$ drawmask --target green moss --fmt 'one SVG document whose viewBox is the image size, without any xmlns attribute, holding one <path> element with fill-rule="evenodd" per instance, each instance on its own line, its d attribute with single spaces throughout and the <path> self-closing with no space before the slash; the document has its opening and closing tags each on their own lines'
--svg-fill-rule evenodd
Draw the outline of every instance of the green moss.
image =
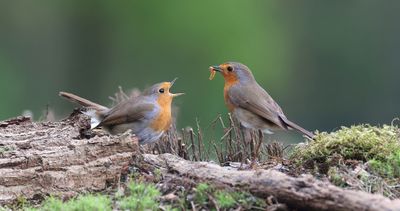
<svg viewBox="0 0 400 211">
<path fill-rule="evenodd" d="M 337 167 L 331 167 L 328 172 L 327 174 L 329 179 L 331 182 L 333 184 L 340 187 L 345 187 L 346 185 L 346 183 L 344 179 L 340 174 Z"/>
<path fill-rule="evenodd" d="M 188 192 L 179 194 L 180 199 L 174 203 L 169 203 L 165 201 L 160 201 L 161 194 L 154 184 L 135 181 L 128 184 L 128 190 L 124 193 L 115 194 L 112 202 L 111 198 L 106 195 L 83 195 L 65 202 L 58 198 L 50 196 L 38 207 L 31 207 L 26 199 L 22 198 L 19 201 L 18 206 L 13 209 L 17 210 L 32 211 L 44 210 L 45 211 L 75 211 L 98 210 L 103 210 L 108 211 L 113 209 L 128 210 L 168 210 L 172 211 L 192 208 L 192 202 L 197 207 L 202 209 L 213 210 L 219 208 L 222 210 L 228 210 L 238 208 L 249 210 L 256 208 L 258 209 L 267 206 L 265 200 L 258 198 L 247 192 L 235 192 L 217 188 L 205 183 L 200 183 L 189 192 L 193 196 L 192 200 L 188 200 Z"/>
<path fill-rule="evenodd" d="M 169 206 L 171 205 L 167 205 L 165 206 L 160 210 L 171 211 L 180 211 L 180 209 Z"/>
<path fill-rule="evenodd" d="M 25 208 L 29 207 L 29 203 L 25 197 L 21 196 L 20 195 L 17 199 L 16 203 L 14 207 L 14 209 L 17 208 L 25 209 Z"/>
<path fill-rule="evenodd" d="M 292 154 L 291 158 L 296 160 L 299 163 L 303 163 L 312 160 L 319 162 L 323 162 L 336 153 L 345 159 L 349 159 L 367 161 L 373 159 L 378 161 L 387 162 L 387 158 L 391 156 L 395 152 L 400 150 L 398 127 L 385 125 L 382 127 L 376 127 L 368 125 L 359 125 L 357 126 L 353 126 L 349 128 L 343 127 L 338 131 L 330 133 L 323 132 L 317 134 L 314 140 L 307 144 L 297 147 Z"/>
<path fill-rule="evenodd" d="M 71 200 L 64 202 L 58 198 L 52 197 L 47 198 L 42 204 L 39 208 L 35 208 L 27 206 L 25 200 L 18 204 L 21 210 L 28 211 L 36 211 L 40 210 L 49 211 L 85 211 L 89 210 L 102 211 L 108 211 L 112 210 L 112 201 L 108 196 L 104 195 L 92 195 L 83 195 Z M 159 206 L 158 199 L 161 195 L 161 194 L 154 184 L 150 184 L 134 182 L 131 182 L 128 187 L 129 187 L 129 192 L 126 196 L 122 196 L 118 197 L 117 203 L 122 210 L 158 210 Z"/>
<path fill-rule="evenodd" d="M 49 210 L 55 211 L 59 211 L 63 210 L 66 206 L 67 205 L 63 203 L 63 201 L 57 198 L 53 197 L 48 197 L 43 204 L 41 209 L 44 210 L 51 211 Z M 67 204 L 70 204 L 72 202 L 67 202 Z"/>
<path fill-rule="evenodd" d="M 204 183 L 200 183 L 196 186 L 195 191 L 195 202 L 198 204 L 204 205 L 208 203 L 208 199 L 209 199 L 208 195 L 211 191 L 212 193 L 212 189 L 208 184 Z"/>
<path fill-rule="evenodd" d="M 373 159 L 368 162 L 370 168 L 372 172 L 389 178 L 400 177 L 400 150 L 392 154 L 384 161 Z"/>
<path fill-rule="evenodd" d="M 26 207 L 22 209 L 25 211 L 35 211 L 39 210 L 50 211 L 84 211 L 88 210 L 105 211 L 112 211 L 111 203 L 111 199 L 106 196 L 102 195 L 84 195 L 74 199 L 70 200 L 66 202 L 63 201 L 54 197 L 47 198 L 40 208 Z"/>
<path fill-rule="evenodd" d="M 69 210 L 83 210 L 81 211 L 88 210 L 94 210 L 103 211 L 112 210 L 111 203 L 111 199 L 108 197 L 104 195 L 86 195 L 84 196 L 80 196 L 76 199 L 71 201 L 69 201 L 71 209 Z M 66 210 L 68 209 L 63 209 Z"/>
<path fill-rule="evenodd" d="M 216 193 L 215 191 L 215 196 L 216 202 L 220 208 L 230 208 L 235 206 L 236 205 L 236 201 L 234 197 L 229 193 L 224 191 L 217 191 Z"/>
<path fill-rule="evenodd" d="M 129 196 L 123 197 L 119 200 L 119 205 L 121 209 L 126 210 L 157 210 L 159 206 L 158 199 L 161 195 L 160 191 L 156 188 L 154 184 L 149 184 L 138 182 L 131 182 L 129 185 L 129 189 L 130 193 Z"/>
<path fill-rule="evenodd" d="M 232 195 L 238 204 L 247 210 L 256 207 L 260 208 L 261 207 L 267 207 L 265 200 L 254 196 L 251 194 L 247 192 L 233 192 Z"/>
<path fill-rule="evenodd" d="M 200 183 L 194 188 L 195 192 L 195 196 L 194 200 L 195 204 L 201 205 L 203 207 L 211 209 L 214 207 L 207 207 L 211 204 L 210 201 L 210 197 L 214 200 L 217 206 L 222 209 L 227 210 L 232 209 L 237 207 L 241 207 L 245 209 L 251 209 L 255 207 L 265 207 L 267 206 L 264 200 L 256 197 L 247 192 L 231 192 L 226 190 L 220 189 L 215 188 L 205 183 Z"/>
</svg>

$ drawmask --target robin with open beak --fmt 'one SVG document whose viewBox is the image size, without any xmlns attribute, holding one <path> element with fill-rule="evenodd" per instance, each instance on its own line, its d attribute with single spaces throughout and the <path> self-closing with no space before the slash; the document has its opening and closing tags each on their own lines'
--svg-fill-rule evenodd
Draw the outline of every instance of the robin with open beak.
<svg viewBox="0 0 400 211">
<path fill-rule="evenodd" d="M 225 81 L 224 90 L 224 96 L 225 102 L 229 110 L 239 121 L 245 128 L 260 130 L 265 133 L 272 133 L 272 130 L 277 129 L 281 129 L 285 130 L 290 129 L 294 129 L 300 132 L 309 138 L 313 138 L 314 134 L 287 119 L 287 118 L 280 107 L 266 91 L 258 84 L 249 68 L 241 63 L 235 62 L 228 62 L 220 65 L 212 66 L 210 68 L 211 73 L 210 80 L 212 80 L 216 72 L 219 72 L 223 76 Z"/>
<path fill-rule="evenodd" d="M 176 79 L 171 82 L 164 82 L 156 84 L 144 91 L 140 96 L 123 101 L 111 108 L 106 107 L 90 101 L 70 93 L 62 92 L 59 95 L 88 108 L 88 111 L 83 112 L 91 118 L 91 129 L 101 127 L 113 134 L 117 134 L 122 133 L 130 129 L 132 133 L 136 135 L 139 139 L 139 144 L 147 144 L 156 142 L 170 127 L 172 122 L 171 105 L 174 98 L 183 94 L 183 93 L 170 94 L 170 89 L 173 85 Z"/>
</svg>

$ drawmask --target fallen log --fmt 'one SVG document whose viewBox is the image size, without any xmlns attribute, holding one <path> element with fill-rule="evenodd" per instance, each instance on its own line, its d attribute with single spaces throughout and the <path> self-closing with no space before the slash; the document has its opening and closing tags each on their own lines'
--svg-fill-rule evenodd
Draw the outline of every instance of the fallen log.
<svg viewBox="0 0 400 211">
<path fill-rule="evenodd" d="M 380 210 L 400 210 L 400 200 L 391 200 L 380 195 L 369 194 L 361 191 L 345 190 L 325 182 L 318 181 L 310 176 L 306 176 L 298 178 L 291 177 L 275 170 L 238 170 L 217 165 L 212 163 L 204 162 L 196 162 L 188 161 L 170 154 L 155 155 L 149 154 L 144 154 L 144 162 L 148 164 L 162 169 L 169 174 L 174 174 L 182 177 L 193 178 L 213 184 L 222 184 L 248 191 L 257 196 L 266 198 L 273 195 L 280 203 L 284 203 L 290 208 L 298 210 Z"/>
<path fill-rule="evenodd" d="M 227 167 L 222 167 L 214 163 L 188 161 L 171 154 L 154 155 L 148 154 L 138 155 L 137 146 L 130 135 L 113 136 L 107 135 L 86 136 L 81 130 L 87 122 L 84 116 L 77 114 L 62 122 L 31 122 L 29 118 L 18 118 L 6 121 L 0 122 L 0 205 L 12 203 L 21 197 L 28 199 L 41 199 L 49 195 L 56 195 L 66 199 L 83 192 L 100 192 L 114 187 L 120 182 L 120 178 L 128 174 L 128 167 L 134 165 L 146 165 L 152 168 L 159 168 L 163 174 L 176 178 L 188 179 L 196 181 L 202 181 L 217 185 L 232 187 L 236 189 L 248 191 L 257 196 L 265 198 L 273 196 L 281 203 L 292 209 L 313 210 L 400 210 L 400 200 L 391 200 L 380 195 L 375 195 L 362 192 L 341 189 L 326 182 L 319 181 L 309 176 L 296 178 L 288 176 L 275 170 L 239 170 Z"/>
<path fill-rule="evenodd" d="M 102 191 L 117 184 L 121 175 L 129 165 L 133 153 L 137 147 L 130 136 L 96 136 L 90 139 L 82 138 L 80 124 L 86 121 L 82 115 L 76 115 L 64 121 L 58 122 L 45 122 L 39 123 L 31 122 L 29 118 L 21 118 L 0 122 L 0 205 L 13 203 L 20 198 L 39 200 L 48 195 L 55 195 L 64 198 L 68 198 L 83 192 Z"/>
</svg>

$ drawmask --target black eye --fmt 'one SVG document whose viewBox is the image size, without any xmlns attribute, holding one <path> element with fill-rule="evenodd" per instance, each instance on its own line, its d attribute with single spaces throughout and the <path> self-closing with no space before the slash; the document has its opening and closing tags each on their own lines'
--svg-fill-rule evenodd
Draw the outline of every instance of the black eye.
<svg viewBox="0 0 400 211">
<path fill-rule="evenodd" d="M 233 72 L 233 67 L 232 66 L 228 66 L 227 69 L 227 70 L 231 72 L 232 70 Z"/>
<path fill-rule="evenodd" d="M 159 90 L 160 93 L 164 93 L 164 88 L 162 88 L 160 89 Z"/>
</svg>

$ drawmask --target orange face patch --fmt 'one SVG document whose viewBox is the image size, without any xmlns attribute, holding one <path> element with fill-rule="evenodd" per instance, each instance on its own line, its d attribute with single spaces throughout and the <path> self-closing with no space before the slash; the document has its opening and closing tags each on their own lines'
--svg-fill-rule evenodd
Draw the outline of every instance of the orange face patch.
<svg viewBox="0 0 400 211">
<path fill-rule="evenodd" d="M 223 64 L 221 65 L 222 73 L 222 74 L 225 80 L 225 84 L 226 86 L 230 86 L 236 83 L 237 81 L 238 83 L 238 77 L 237 79 L 236 73 L 228 71 L 227 68 L 230 65 L 228 64 Z"/>
</svg>

